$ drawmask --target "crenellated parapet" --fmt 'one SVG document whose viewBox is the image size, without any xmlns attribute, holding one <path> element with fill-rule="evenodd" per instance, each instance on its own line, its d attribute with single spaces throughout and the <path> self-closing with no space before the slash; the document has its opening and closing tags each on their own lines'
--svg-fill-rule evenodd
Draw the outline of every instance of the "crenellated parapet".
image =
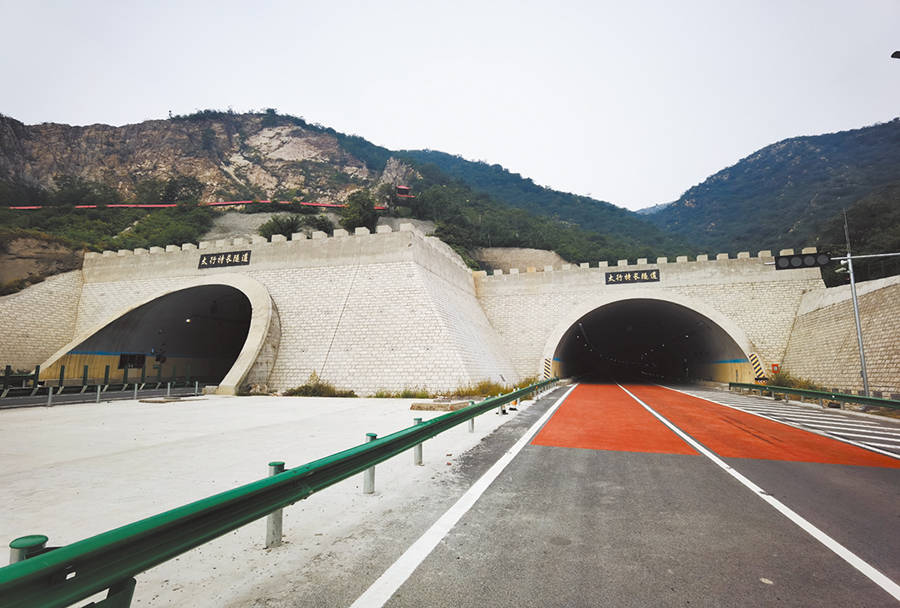
<svg viewBox="0 0 900 608">
<path fill-rule="evenodd" d="M 438 239 L 424 235 L 411 224 L 401 224 L 397 231 L 386 225 L 377 226 L 375 234 L 366 228 L 356 228 L 353 233 L 337 228 L 331 236 L 319 230 L 308 235 L 296 232 L 289 237 L 275 234 L 270 240 L 260 236 L 232 238 L 130 250 L 91 252 L 85 255 L 84 265 L 85 281 L 115 281 L 151 274 L 155 276 L 179 276 L 206 275 L 221 272 L 251 272 L 267 269 L 328 266 L 333 267 L 357 264 L 390 263 L 414 258 L 440 276 L 452 276 L 455 282 L 470 283 L 472 279 L 464 262 L 451 248 Z"/>
<path fill-rule="evenodd" d="M 773 270 L 774 255 L 771 250 L 762 250 L 752 257 L 750 251 L 738 252 L 735 257 L 728 253 L 719 253 L 712 257 L 708 254 L 700 254 L 693 258 L 683 255 L 671 260 L 667 257 L 658 257 L 652 262 L 647 258 L 637 258 L 634 263 L 627 259 L 619 259 L 612 262 L 603 260 L 595 263 L 585 262 L 577 264 L 564 264 L 557 266 L 547 265 L 540 267 L 512 268 L 505 272 L 499 269 L 494 270 L 490 273 L 483 271 L 472 272 L 477 278 L 490 280 L 500 276 L 507 279 L 511 276 L 545 273 L 579 273 L 585 271 L 620 271 L 624 272 L 666 268 L 681 269 L 714 268 L 716 264 L 720 264 L 723 271 L 740 264 L 757 267 L 767 272 Z M 778 255 L 794 255 L 794 249 L 779 250 Z M 815 247 L 802 248 L 801 254 L 818 252 Z M 796 279 L 798 275 L 793 275 L 793 279 L 788 275 L 784 276 L 790 280 Z M 812 270 L 818 276 L 818 269 L 808 269 Z"/>
</svg>

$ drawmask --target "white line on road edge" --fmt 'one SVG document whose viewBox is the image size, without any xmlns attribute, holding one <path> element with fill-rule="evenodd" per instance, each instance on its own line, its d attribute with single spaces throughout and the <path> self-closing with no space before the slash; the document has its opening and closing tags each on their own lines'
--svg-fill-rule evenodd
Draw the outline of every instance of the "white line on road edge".
<svg viewBox="0 0 900 608">
<path fill-rule="evenodd" d="M 453 506 L 449 509 L 417 540 L 352 604 L 350 608 L 379 608 L 385 604 L 448 533 L 513 459 L 521 451 L 577 385 L 573 384 L 526 432 L 486 473 L 473 484 Z"/>
<path fill-rule="evenodd" d="M 900 602 L 900 586 L 896 583 L 802 517 L 737 471 L 653 409 L 632 393 L 622 386 L 618 386 L 654 416 L 697 450 L 781 513 L 786 517 L 887 592 Z"/>
<path fill-rule="evenodd" d="M 661 385 L 656 385 L 663 388 L 738 411 L 739 411 L 794 428 L 832 439 L 897 459 L 900 459 L 900 455 L 886 450 L 879 449 L 878 444 L 866 443 L 859 442 L 843 437 L 839 435 L 804 426 L 803 423 L 786 420 L 757 412 L 744 409 L 739 406 L 717 401 L 707 397 L 702 397 L 674 388 Z M 882 445 L 881 447 L 892 447 L 897 448 L 894 446 L 886 446 Z"/>
</svg>

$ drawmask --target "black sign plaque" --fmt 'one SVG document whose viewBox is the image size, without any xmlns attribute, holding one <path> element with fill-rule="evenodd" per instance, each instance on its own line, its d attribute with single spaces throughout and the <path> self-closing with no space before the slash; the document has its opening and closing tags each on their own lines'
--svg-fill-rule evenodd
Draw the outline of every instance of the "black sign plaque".
<svg viewBox="0 0 900 608">
<path fill-rule="evenodd" d="M 644 283 L 649 282 L 659 282 L 659 269 L 652 269 L 650 270 L 618 271 L 614 272 L 606 272 L 605 277 L 605 281 L 607 285 L 614 284 Z"/>
<path fill-rule="evenodd" d="M 249 265 L 251 251 L 248 250 L 244 251 L 238 251 L 219 253 L 201 254 L 198 266 L 199 269 Z"/>
</svg>

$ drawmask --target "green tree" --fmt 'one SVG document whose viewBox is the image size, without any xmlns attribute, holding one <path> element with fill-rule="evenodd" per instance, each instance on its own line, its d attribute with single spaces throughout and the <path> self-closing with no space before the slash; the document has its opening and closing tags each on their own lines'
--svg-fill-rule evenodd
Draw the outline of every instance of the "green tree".
<svg viewBox="0 0 900 608">
<path fill-rule="evenodd" d="M 290 239 L 292 234 L 300 232 L 304 218 L 298 215 L 273 215 L 269 220 L 261 225 L 258 230 L 259 234 L 269 240 L 273 235 L 278 234 L 282 235 Z"/>
<path fill-rule="evenodd" d="M 351 231 L 358 227 L 365 227 L 374 232 L 378 217 L 375 208 L 375 200 L 371 192 L 365 188 L 351 193 L 348 199 L 346 207 L 342 209 L 340 222 L 341 226 L 347 230 Z"/>
</svg>

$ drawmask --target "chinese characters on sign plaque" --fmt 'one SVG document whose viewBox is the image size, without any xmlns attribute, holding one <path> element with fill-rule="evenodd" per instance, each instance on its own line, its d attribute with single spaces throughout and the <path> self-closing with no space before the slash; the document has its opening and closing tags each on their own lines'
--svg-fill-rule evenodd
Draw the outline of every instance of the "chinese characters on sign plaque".
<svg viewBox="0 0 900 608">
<path fill-rule="evenodd" d="M 246 251 L 240 251 L 214 254 L 201 254 L 198 265 L 198 269 L 224 267 L 242 265 L 249 265 L 251 252 L 248 250 Z"/>
<path fill-rule="evenodd" d="M 605 276 L 606 284 L 619 284 L 632 283 L 655 282 L 659 281 L 659 269 L 653 269 L 651 270 L 643 270 L 611 272 L 607 272 Z"/>
</svg>

